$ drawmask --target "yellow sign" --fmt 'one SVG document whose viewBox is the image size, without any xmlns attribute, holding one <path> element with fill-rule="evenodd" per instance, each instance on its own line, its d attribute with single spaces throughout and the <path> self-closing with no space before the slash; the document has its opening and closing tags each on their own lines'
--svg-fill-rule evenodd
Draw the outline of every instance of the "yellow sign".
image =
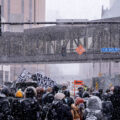
<svg viewBox="0 0 120 120">
<path fill-rule="evenodd" d="M 112 83 L 108 86 L 111 87 L 113 86 Z"/>
<path fill-rule="evenodd" d="M 96 90 L 98 90 L 98 83 L 96 81 Z"/>
</svg>

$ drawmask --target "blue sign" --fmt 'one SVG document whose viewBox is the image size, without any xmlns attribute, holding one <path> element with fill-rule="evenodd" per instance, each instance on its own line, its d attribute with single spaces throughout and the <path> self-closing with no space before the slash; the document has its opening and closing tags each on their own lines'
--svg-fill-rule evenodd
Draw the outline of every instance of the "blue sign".
<svg viewBox="0 0 120 120">
<path fill-rule="evenodd" d="M 101 52 L 120 52 L 120 48 L 101 48 Z"/>
</svg>

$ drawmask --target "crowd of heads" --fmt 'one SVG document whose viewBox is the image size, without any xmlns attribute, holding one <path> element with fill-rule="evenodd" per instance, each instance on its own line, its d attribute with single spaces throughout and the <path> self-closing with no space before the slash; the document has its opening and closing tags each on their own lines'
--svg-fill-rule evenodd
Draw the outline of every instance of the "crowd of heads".
<svg viewBox="0 0 120 120">
<path fill-rule="evenodd" d="M 5 86 L 3 86 L 0 90 L 0 120 L 52 120 L 120 120 L 120 114 L 119 116 L 120 106 L 120 86 L 115 86 L 111 88 L 113 89 L 106 89 L 106 91 L 103 91 L 103 89 L 95 90 L 91 89 L 86 86 L 82 87 L 82 86 L 78 88 L 78 90 L 75 96 L 71 95 L 71 94 L 68 88 L 64 84 L 60 89 L 57 85 L 53 85 L 55 86 L 46 88 L 39 87 L 35 88 L 31 86 L 26 88 L 23 92 L 22 89 L 18 89 L 15 93 L 13 93 Z"/>
</svg>

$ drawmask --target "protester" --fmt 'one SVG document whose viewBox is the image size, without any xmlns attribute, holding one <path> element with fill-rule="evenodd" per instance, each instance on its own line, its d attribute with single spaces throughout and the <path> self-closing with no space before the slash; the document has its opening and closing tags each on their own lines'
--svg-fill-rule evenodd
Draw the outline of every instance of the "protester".
<svg viewBox="0 0 120 120">
<path fill-rule="evenodd" d="M 110 91 L 110 89 L 105 90 L 107 91 L 103 94 L 103 98 L 105 93 L 106 96 L 107 94 L 107 100 L 111 101 L 110 100 L 111 96 L 112 95 Z"/>
<path fill-rule="evenodd" d="M 75 101 L 75 102 L 76 103 L 71 105 L 72 109 L 71 111 L 73 116 L 74 120 L 83 120 L 83 116 L 84 104 L 83 105 L 84 101 L 82 98 L 78 97 L 77 97 Z"/>
<path fill-rule="evenodd" d="M 54 95 L 50 93 L 49 93 L 45 95 L 43 99 L 45 101 L 43 103 L 45 104 L 42 104 L 42 109 L 41 114 L 42 112 L 41 116 L 42 120 L 44 120 L 48 118 L 49 119 L 53 119 L 54 114 L 55 113 L 51 111 L 52 109 L 52 103 L 54 99 Z"/>
<path fill-rule="evenodd" d="M 64 92 L 65 97 L 64 100 L 65 102 L 63 103 L 67 104 L 71 109 L 71 105 L 74 104 L 74 101 L 72 97 L 70 97 L 70 91 L 66 90 Z"/>
<path fill-rule="evenodd" d="M 83 87 L 78 87 L 78 90 L 77 95 L 80 97 L 84 96 L 83 95 L 84 90 Z"/>
<path fill-rule="evenodd" d="M 18 90 L 15 95 L 17 98 L 23 98 L 24 96 L 23 97 L 23 92 L 20 90 Z"/>
<path fill-rule="evenodd" d="M 62 93 L 58 93 L 55 95 L 55 99 L 53 103 L 53 107 L 51 108 L 55 109 L 56 113 L 56 119 L 59 120 L 73 120 L 72 114 L 70 108 L 69 109 L 68 105 L 64 104 L 63 99 L 64 101 L 65 95 Z"/>
<path fill-rule="evenodd" d="M 44 91 L 44 94 L 42 96 L 42 105 L 44 105 L 50 102 L 47 101 L 49 100 L 47 99 L 51 96 L 54 96 L 55 93 L 59 91 L 58 90 L 57 86 L 54 86 L 53 89 L 49 87 L 47 88 L 46 93 Z"/>
<path fill-rule="evenodd" d="M 40 109 L 40 108 L 39 104 L 36 98 L 35 97 L 37 96 L 36 89 L 33 87 L 29 87 L 25 89 L 25 93 L 23 94 L 25 94 L 25 98 L 21 101 L 21 106 L 22 110 L 21 108 L 22 112 L 22 120 L 36 120 L 40 117 L 38 113 L 39 113 Z"/>
<path fill-rule="evenodd" d="M 48 87 L 46 91 L 47 92 L 52 93 L 53 90 L 52 87 Z"/>
<path fill-rule="evenodd" d="M 61 91 L 62 89 L 62 92 L 63 94 L 66 89 L 67 91 L 67 86 L 65 85 L 63 85 Z"/>
<path fill-rule="evenodd" d="M 102 101 L 103 97 L 103 89 L 99 89 L 99 97 Z"/>
<path fill-rule="evenodd" d="M 59 88 L 57 85 L 54 85 L 52 89 L 52 92 L 51 92 L 54 96 L 57 92 L 58 94 Z"/>
<path fill-rule="evenodd" d="M 0 120 L 13 120 L 13 115 L 12 117 L 10 105 L 8 100 L 7 97 L 9 93 L 8 94 L 8 89 L 4 87 L 5 88 L 2 88 L 0 95 Z M 6 97 L 6 95 L 7 95 L 7 96 Z"/>
<path fill-rule="evenodd" d="M 41 86 L 36 88 L 32 87 L 26 87 L 25 91 L 23 92 L 22 93 L 21 89 L 15 89 L 17 90 L 15 94 L 13 96 L 13 93 L 5 86 L 1 87 L 0 92 L 0 120 L 120 120 L 120 113 L 119 115 L 120 107 L 120 86 L 116 86 L 111 89 L 107 89 L 104 93 L 102 89 L 97 90 L 93 90 L 93 88 L 89 89 L 87 87 L 83 88 L 84 87 L 79 87 L 77 92 L 76 97 L 70 95 L 70 91 L 68 90 L 66 86 L 63 86 L 61 91 L 58 85 L 57 84 L 52 87 L 46 87 L 46 90 L 44 90 L 44 85 L 42 88 Z"/>
<path fill-rule="evenodd" d="M 102 105 L 102 106 L 103 120 L 112 120 L 113 106 L 111 102 L 108 94 L 106 93 L 105 93 L 103 98 Z"/>
<path fill-rule="evenodd" d="M 37 95 L 37 99 L 40 105 L 42 105 L 42 97 L 44 94 L 45 93 L 43 88 L 41 87 L 37 87 L 36 89 Z"/>
<path fill-rule="evenodd" d="M 12 103 L 11 104 L 12 108 L 11 111 L 13 116 L 15 120 L 21 120 L 22 118 L 22 110 L 21 101 L 23 98 L 23 94 L 21 90 L 18 90 L 15 95 L 15 97 L 16 98 L 12 99 Z"/>
<path fill-rule="evenodd" d="M 119 114 L 120 110 L 120 86 L 115 86 L 113 91 L 113 95 L 111 95 L 111 101 L 113 105 L 112 119 L 113 120 L 120 120 L 120 112 Z"/>
<path fill-rule="evenodd" d="M 5 86 L 1 89 L 1 93 L 5 95 L 7 98 L 9 95 L 9 89 Z"/>
<path fill-rule="evenodd" d="M 102 103 L 100 99 L 98 98 L 100 97 L 95 96 L 91 96 L 93 97 L 90 97 L 87 104 L 87 108 L 85 110 L 84 115 L 84 119 L 87 120 L 103 120 L 102 117 L 103 117 L 102 113 L 101 109 L 102 111 Z"/>
<path fill-rule="evenodd" d="M 83 94 L 82 98 L 83 98 L 88 100 L 90 96 L 88 91 L 85 91 Z"/>
</svg>

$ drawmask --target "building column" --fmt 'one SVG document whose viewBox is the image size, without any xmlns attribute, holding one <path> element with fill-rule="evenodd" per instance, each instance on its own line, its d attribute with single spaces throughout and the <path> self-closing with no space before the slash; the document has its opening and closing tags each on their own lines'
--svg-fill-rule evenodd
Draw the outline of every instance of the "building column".
<svg viewBox="0 0 120 120">
<path fill-rule="evenodd" d="M 32 8 L 33 10 L 32 5 L 32 0 L 29 0 L 29 22 L 32 22 Z M 32 27 L 31 23 L 29 27 L 31 28 Z"/>
<path fill-rule="evenodd" d="M 111 77 L 112 72 L 111 74 L 111 62 L 109 62 L 109 74 Z"/>
<path fill-rule="evenodd" d="M 34 0 L 34 22 L 36 22 L 36 0 Z"/>
<path fill-rule="evenodd" d="M 23 16 L 23 23 L 24 21 L 24 0 L 21 0 L 21 12 Z"/>
<path fill-rule="evenodd" d="M 1 16 L 4 17 L 4 0 L 1 0 Z"/>
<path fill-rule="evenodd" d="M 8 16 L 7 14 L 8 18 L 8 22 L 10 22 L 10 9 L 11 11 L 10 6 L 10 0 L 8 0 L 8 11 L 7 12 Z M 8 32 L 10 30 L 10 26 L 8 24 Z"/>
</svg>

